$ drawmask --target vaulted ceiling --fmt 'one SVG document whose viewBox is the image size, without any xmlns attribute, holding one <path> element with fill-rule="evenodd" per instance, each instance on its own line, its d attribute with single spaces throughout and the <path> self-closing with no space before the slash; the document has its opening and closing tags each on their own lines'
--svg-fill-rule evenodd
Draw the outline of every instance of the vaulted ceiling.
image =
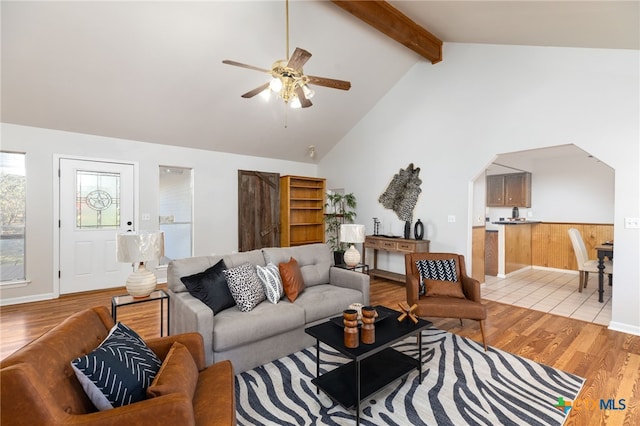
<svg viewBox="0 0 640 426">
<path fill-rule="evenodd" d="M 2 122 L 142 141 L 298 161 L 316 161 L 329 151 L 415 63 L 427 60 L 329 1 L 291 1 L 289 9 L 291 50 L 298 46 L 314 54 L 304 67 L 306 74 L 349 80 L 353 87 L 347 92 L 317 86 L 312 108 L 292 110 L 278 100 L 244 99 L 239 95 L 268 81 L 268 77 L 256 71 L 223 65 L 221 60 L 230 59 L 265 68 L 285 56 L 285 2 L 277 1 L 45 2 L 3 1 L 1 5 L 2 33 Z M 445 42 L 443 58 L 446 62 L 446 42 L 453 42 L 631 49 L 640 49 L 638 1 L 389 1 L 391 5 Z M 309 145 L 316 146 L 316 159 L 307 157 Z"/>
</svg>

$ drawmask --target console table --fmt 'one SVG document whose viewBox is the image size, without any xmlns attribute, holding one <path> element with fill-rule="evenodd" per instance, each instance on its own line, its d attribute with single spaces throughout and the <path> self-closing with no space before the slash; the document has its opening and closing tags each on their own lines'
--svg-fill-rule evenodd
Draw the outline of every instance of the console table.
<svg viewBox="0 0 640 426">
<path fill-rule="evenodd" d="M 365 237 L 362 259 L 362 263 L 365 263 L 366 253 L 366 249 L 373 249 L 373 267 L 369 272 L 370 276 L 376 276 L 387 279 L 404 283 L 406 279 L 404 274 L 400 274 L 389 271 L 378 269 L 377 264 L 377 260 L 378 250 L 382 250 L 387 252 L 403 254 L 422 252 L 429 252 L 429 240 L 418 240 L 388 237 L 384 236 L 376 236 L 372 235 Z"/>
</svg>

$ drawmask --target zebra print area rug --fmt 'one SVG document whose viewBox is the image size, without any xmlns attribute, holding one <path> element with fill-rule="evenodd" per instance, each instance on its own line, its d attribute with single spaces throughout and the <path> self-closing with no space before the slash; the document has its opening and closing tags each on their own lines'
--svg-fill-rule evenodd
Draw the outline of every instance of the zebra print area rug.
<svg viewBox="0 0 640 426">
<path fill-rule="evenodd" d="M 555 407 L 560 396 L 569 401 L 575 399 L 584 383 L 583 378 L 489 347 L 486 353 L 478 342 L 433 328 L 423 332 L 423 382 L 419 385 L 417 370 L 389 385 L 361 403 L 361 424 L 374 426 L 387 425 L 551 425 L 563 425 L 567 413 Z M 237 417 L 239 425 L 340 425 L 355 424 L 355 413 L 338 405 L 322 392 L 318 394 L 311 381 L 316 375 L 316 347 L 312 347 L 236 376 Z M 329 371 L 346 362 L 345 358 L 327 346 L 321 345 L 321 372 Z M 396 348 L 417 358 L 416 338 L 409 338 L 399 343 Z"/>
</svg>

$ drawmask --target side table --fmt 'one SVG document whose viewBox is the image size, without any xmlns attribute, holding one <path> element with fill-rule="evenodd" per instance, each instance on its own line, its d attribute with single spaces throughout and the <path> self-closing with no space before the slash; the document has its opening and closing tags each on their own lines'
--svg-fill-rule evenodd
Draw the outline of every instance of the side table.
<svg viewBox="0 0 640 426">
<path fill-rule="evenodd" d="M 369 274 L 369 265 L 367 264 L 360 263 L 354 266 L 349 266 L 345 264 L 338 264 L 334 266 L 344 269 L 346 269 L 356 271 L 360 269 L 362 273 L 367 274 Z"/>
<path fill-rule="evenodd" d="M 170 335 L 170 309 L 169 296 L 163 289 L 157 289 L 150 294 L 149 296 L 141 298 L 135 298 L 130 295 L 123 295 L 113 296 L 111 301 L 112 309 L 112 317 L 115 323 L 117 320 L 117 311 L 119 307 L 124 306 L 137 304 L 156 301 L 160 300 L 160 336 L 163 337 L 164 333 L 164 303 L 167 299 L 167 336 Z"/>
</svg>

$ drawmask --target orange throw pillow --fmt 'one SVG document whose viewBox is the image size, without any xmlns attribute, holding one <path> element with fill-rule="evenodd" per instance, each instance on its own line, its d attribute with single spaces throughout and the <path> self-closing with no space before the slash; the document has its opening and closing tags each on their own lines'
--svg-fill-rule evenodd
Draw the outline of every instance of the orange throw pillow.
<svg viewBox="0 0 640 426">
<path fill-rule="evenodd" d="M 147 397 L 152 398 L 174 393 L 182 393 L 192 400 L 198 382 L 199 372 L 191 354 L 187 347 L 178 342 L 174 342 L 152 383 L 147 389 Z"/>
<path fill-rule="evenodd" d="M 460 298 L 464 299 L 465 297 L 459 282 L 447 281 L 424 279 L 426 290 L 426 296 L 434 296 L 447 297 Z"/>
<path fill-rule="evenodd" d="M 302 291 L 303 291 L 305 286 L 301 271 L 297 262 L 292 256 L 288 263 L 280 263 L 278 266 L 282 281 L 285 294 L 290 302 L 294 302 Z"/>
</svg>

